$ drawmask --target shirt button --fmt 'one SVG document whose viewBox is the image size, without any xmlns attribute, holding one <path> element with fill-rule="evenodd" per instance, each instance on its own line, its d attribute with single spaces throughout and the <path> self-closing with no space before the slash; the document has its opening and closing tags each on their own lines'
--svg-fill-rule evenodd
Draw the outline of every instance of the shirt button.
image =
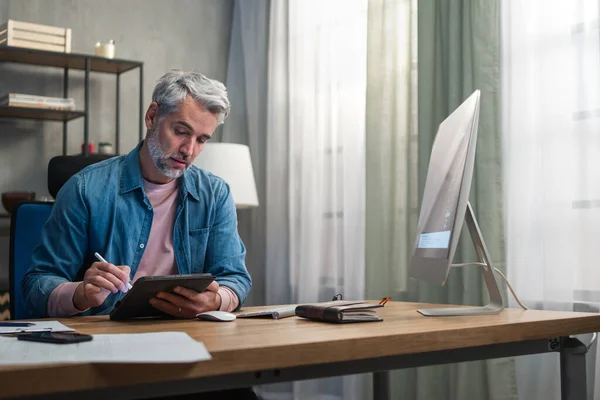
<svg viewBox="0 0 600 400">
<path fill-rule="evenodd" d="M 144 248 L 144 244 L 140 244 L 139 248 L 140 247 L 142 250 Z"/>
<path fill-rule="evenodd" d="M 152 206 L 148 206 L 148 210 L 152 210 Z"/>
</svg>

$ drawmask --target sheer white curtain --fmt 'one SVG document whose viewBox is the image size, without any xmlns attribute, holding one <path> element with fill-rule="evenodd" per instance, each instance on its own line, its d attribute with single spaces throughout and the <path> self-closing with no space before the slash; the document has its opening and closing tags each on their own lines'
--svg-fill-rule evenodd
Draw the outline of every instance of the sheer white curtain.
<svg viewBox="0 0 600 400">
<path fill-rule="evenodd" d="M 545 0 L 510 0 L 502 2 L 503 54 L 502 68 L 503 92 L 502 118 L 504 143 L 506 236 L 508 275 L 516 291 L 528 305 L 537 308 L 573 310 L 597 310 L 600 302 L 600 247 L 598 243 L 600 233 L 600 57 L 598 0 L 549 1 Z M 519 394 L 522 399 L 560 399 L 558 355 L 519 358 L 517 365 Z M 597 388 L 593 398 L 600 398 Z M 587 357 L 597 358 L 595 351 Z"/>
<path fill-rule="evenodd" d="M 366 1 L 313 1 L 299 0 L 290 2 L 289 24 L 290 32 L 288 52 L 289 93 L 290 109 L 288 130 L 290 165 L 288 188 L 290 192 L 290 270 L 293 298 L 300 302 L 325 300 L 340 291 L 349 299 L 364 298 L 364 217 L 366 54 L 366 28 L 367 12 Z"/>
<path fill-rule="evenodd" d="M 266 300 L 268 304 L 300 303 L 331 300 L 333 294 L 342 293 L 345 299 L 363 299 L 365 275 L 365 128 L 367 33 L 367 0 L 291 0 L 272 2 L 270 14 L 267 143 L 267 183 Z M 320 399 L 363 399 L 362 380 L 356 376 L 324 380 L 301 382 L 269 388 L 260 394 L 266 398 Z"/>
</svg>

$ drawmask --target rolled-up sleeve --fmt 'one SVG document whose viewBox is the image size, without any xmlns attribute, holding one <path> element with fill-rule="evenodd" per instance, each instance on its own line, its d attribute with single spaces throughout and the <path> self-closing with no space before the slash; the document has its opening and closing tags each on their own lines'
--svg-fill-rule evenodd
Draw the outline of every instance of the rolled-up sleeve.
<svg viewBox="0 0 600 400">
<path fill-rule="evenodd" d="M 223 311 L 229 312 L 233 311 L 238 308 L 239 302 L 236 294 L 232 290 L 225 286 L 220 286 L 218 292 L 221 298 L 221 303 L 220 310 Z"/>
<path fill-rule="evenodd" d="M 49 317 L 67 317 L 78 314 L 84 311 L 76 308 L 73 301 L 73 297 L 77 288 L 82 282 L 65 282 L 57 286 L 52 292 L 49 297 L 47 310 Z"/>
</svg>

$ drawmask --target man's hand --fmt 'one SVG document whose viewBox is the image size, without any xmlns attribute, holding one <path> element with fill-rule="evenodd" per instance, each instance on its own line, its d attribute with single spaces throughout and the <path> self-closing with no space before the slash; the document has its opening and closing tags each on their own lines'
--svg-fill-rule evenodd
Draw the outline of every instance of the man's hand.
<svg viewBox="0 0 600 400">
<path fill-rule="evenodd" d="M 192 290 L 181 287 L 174 288 L 175 293 L 159 292 L 155 298 L 150 299 L 150 304 L 157 309 L 178 318 L 194 318 L 201 312 L 218 310 L 221 305 L 221 298 L 218 293 L 219 285 L 216 281 L 213 281 L 204 292 L 200 293 Z"/>
<path fill-rule="evenodd" d="M 85 310 L 89 308 L 101 305 L 106 299 L 110 293 L 125 292 L 128 290 L 126 285 L 130 280 L 130 266 L 116 266 L 109 263 L 99 262 L 95 262 L 86 272 L 82 283 L 76 289 L 73 299 L 73 305 L 79 310 Z"/>
</svg>

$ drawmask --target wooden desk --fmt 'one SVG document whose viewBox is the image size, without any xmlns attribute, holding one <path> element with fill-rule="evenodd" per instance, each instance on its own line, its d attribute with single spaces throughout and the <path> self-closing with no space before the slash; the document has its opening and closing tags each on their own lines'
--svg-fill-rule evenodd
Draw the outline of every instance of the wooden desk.
<svg viewBox="0 0 600 400">
<path fill-rule="evenodd" d="M 150 321 L 122 323 L 109 321 L 106 317 L 85 317 L 60 320 L 81 332 L 92 334 L 135 333 L 166 331 L 184 331 L 205 344 L 214 358 L 210 361 L 184 365 L 82 364 L 0 368 L 0 397 L 43 396 L 47 398 L 66 398 L 67 391 L 75 398 L 100 399 L 153 397 L 312 378 L 368 372 L 375 372 L 375 394 L 380 398 L 387 398 L 387 375 L 377 372 L 409 367 L 550 352 L 561 351 L 561 376 L 566 397 L 580 395 L 581 375 L 583 366 L 583 385 L 585 393 L 585 347 L 577 339 L 568 339 L 569 335 L 600 331 L 600 315 L 568 312 L 505 310 L 501 315 L 433 318 L 420 316 L 415 309 L 432 305 L 391 302 L 378 312 L 384 317 L 384 322 L 340 325 L 314 322 L 294 317 L 281 320 L 241 319 L 228 323 L 189 321 Z"/>
</svg>

